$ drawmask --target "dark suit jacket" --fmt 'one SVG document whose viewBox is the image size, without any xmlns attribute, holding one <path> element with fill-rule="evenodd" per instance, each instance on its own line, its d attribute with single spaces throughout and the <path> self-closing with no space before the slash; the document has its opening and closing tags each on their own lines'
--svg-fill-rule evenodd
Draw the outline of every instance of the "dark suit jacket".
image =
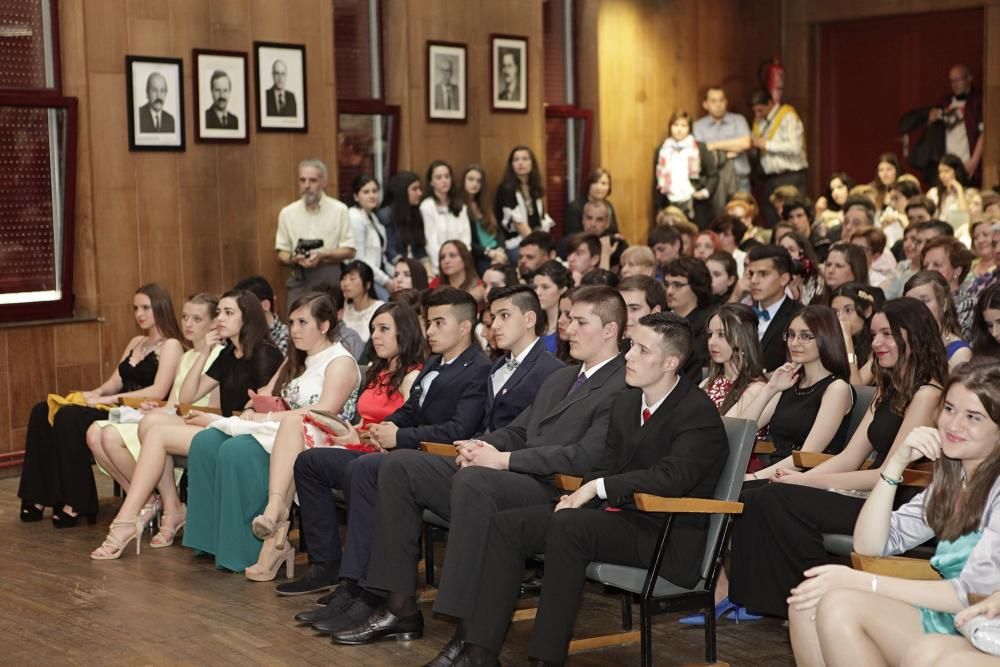
<svg viewBox="0 0 1000 667">
<path fill-rule="evenodd" d="M 783 337 L 783 333 L 797 313 L 803 309 L 803 304 L 787 297 L 772 319 L 761 341 L 763 356 L 764 371 L 770 372 L 786 362 L 785 344 Z"/>
<path fill-rule="evenodd" d="M 213 106 L 205 111 L 205 125 L 207 129 L 227 129 L 234 130 L 239 128 L 239 122 L 238 117 L 227 111 L 225 124 L 223 124 Z"/>
<path fill-rule="evenodd" d="M 541 385 L 551 374 L 564 367 L 563 363 L 546 350 L 544 342 L 539 338 L 523 361 L 501 388 L 499 395 L 494 395 L 493 390 L 492 375 L 506 362 L 506 355 L 495 362 L 490 370 L 486 383 L 487 401 L 480 433 L 490 433 L 506 426 L 534 401 Z"/>
<path fill-rule="evenodd" d="M 456 84 L 447 84 L 449 95 L 448 101 L 450 104 L 445 106 L 445 85 L 441 84 L 436 84 L 434 90 L 434 108 L 440 110 L 459 110 L 458 87 Z"/>
<path fill-rule="evenodd" d="M 691 325 L 693 338 L 691 351 L 681 372 L 686 377 L 697 385 L 702 379 L 704 367 L 708 365 L 707 337 L 706 330 L 710 314 L 715 310 L 710 305 L 703 308 L 695 308 L 686 318 Z"/>
<path fill-rule="evenodd" d="M 140 129 L 141 133 L 171 133 L 175 132 L 175 125 L 173 116 L 164 110 L 160 112 L 160 116 L 161 124 L 158 130 L 154 128 L 153 119 L 153 113 L 148 103 L 139 108 Z"/>
<path fill-rule="evenodd" d="M 706 394 L 682 375 L 677 385 L 645 425 L 640 426 L 642 391 L 632 387 L 617 396 L 612 405 L 606 448 L 598 468 L 586 476 L 587 480 L 603 477 L 607 498 L 606 505 L 629 510 L 635 510 L 633 493 L 641 492 L 670 497 L 712 497 L 729 453 L 728 440 L 720 414 Z M 660 573 L 673 582 L 687 587 L 698 581 L 698 565 L 703 552 L 707 517 L 700 515 L 678 515 L 674 518 L 668 552 Z"/>
<path fill-rule="evenodd" d="M 534 401 L 507 426 L 481 438 L 503 451 L 511 452 L 509 467 L 511 471 L 541 476 L 559 473 L 582 476 L 597 464 L 605 447 L 610 408 L 613 398 L 625 389 L 623 356 L 619 355 L 602 367 L 571 395 L 566 395 L 581 371 L 582 365 L 566 367 L 555 372 L 542 384 Z"/>
<path fill-rule="evenodd" d="M 451 363 L 439 368 L 440 355 L 431 356 L 415 380 L 411 394 L 407 401 L 386 419 L 399 427 L 397 434 L 397 448 L 417 449 L 422 441 L 430 441 L 448 443 L 473 436 L 481 424 L 486 397 L 486 382 L 489 372 L 490 364 L 477 345 L 472 345 L 464 351 Z M 439 370 L 439 374 L 433 381 L 422 406 L 418 403 L 422 390 L 421 383 L 425 375 L 434 370 Z"/>
<path fill-rule="evenodd" d="M 284 91 L 284 105 L 280 111 L 278 110 L 276 92 L 273 86 L 266 91 L 266 115 L 270 116 L 289 117 L 293 117 L 297 115 L 297 108 L 295 94 L 286 89 Z"/>
</svg>

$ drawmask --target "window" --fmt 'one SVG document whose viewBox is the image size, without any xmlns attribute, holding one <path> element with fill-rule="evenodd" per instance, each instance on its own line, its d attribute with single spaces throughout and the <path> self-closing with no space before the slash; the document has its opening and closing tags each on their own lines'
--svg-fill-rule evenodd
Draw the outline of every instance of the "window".
<svg viewBox="0 0 1000 667">
<path fill-rule="evenodd" d="M 0 183 L 0 252 L 0 322 L 71 316 L 73 309 L 72 282 L 74 184 L 76 161 L 76 99 L 60 97 L 60 88 L 56 8 L 53 0 L 21 0 L 4 3 L 0 10 L 0 52 L 6 55 L 0 62 Z"/>
</svg>

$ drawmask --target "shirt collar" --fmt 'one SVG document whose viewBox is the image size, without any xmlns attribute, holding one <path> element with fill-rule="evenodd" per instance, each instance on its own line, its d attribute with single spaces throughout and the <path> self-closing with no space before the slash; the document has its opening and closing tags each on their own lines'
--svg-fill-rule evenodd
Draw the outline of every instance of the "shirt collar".
<svg viewBox="0 0 1000 667">
<path fill-rule="evenodd" d="M 674 383 L 670 389 L 662 398 L 652 405 L 648 405 L 646 402 L 646 397 L 643 391 L 641 402 L 643 411 L 648 410 L 652 416 L 656 411 L 677 387 L 681 376 L 677 376 Z"/>
<path fill-rule="evenodd" d="M 515 358 L 517 364 L 522 364 L 534 347 L 540 339 L 537 337 Z"/>
<path fill-rule="evenodd" d="M 772 319 L 780 308 L 787 298 L 787 294 L 783 294 L 782 298 L 773 304 L 769 307 L 765 309 L 768 313 Z"/>
<path fill-rule="evenodd" d="M 617 358 L 618 354 L 589 368 L 582 368 L 581 372 L 589 379 L 599 370 L 613 360 Z"/>
</svg>

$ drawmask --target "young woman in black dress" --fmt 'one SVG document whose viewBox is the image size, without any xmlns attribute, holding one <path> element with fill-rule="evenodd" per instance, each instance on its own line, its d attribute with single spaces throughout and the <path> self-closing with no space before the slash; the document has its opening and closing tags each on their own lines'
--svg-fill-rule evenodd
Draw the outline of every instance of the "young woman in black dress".
<svg viewBox="0 0 1000 667">
<path fill-rule="evenodd" d="M 26 440 L 24 461 L 18 494 L 22 501 L 20 519 L 27 522 L 41 520 L 44 507 L 53 507 L 52 523 L 59 528 L 75 526 L 79 516 L 86 516 L 90 524 L 95 522 L 98 509 L 97 491 L 91 468 L 91 454 L 86 442 L 86 430 L 96 421 L 107 418 L 107 412 L 93 406 L 112 404 L 125 397 L 139 397 L 159 400 L 167 397 L 183 352 L 182 339 L 169 294 L 162 286 L 153 283 L 139 287 L 132 300 L 135 321 L 142 333 L 130 341 L 114 373 L 96 389 L 83 392 L 87 405 L 70 405 L 60 408 L 50 424 L 48 402 L 42 401 L 35 405 L 30 416 Z"/>
<path fill-rule="evenodd" d="M 831 561 L 822 540 L 823 533 L 850 534 L 864 501 L 856 492 L 869 492 L 878 481 L 883 462 L 915 426 L 932 426 L 946 372 L 945 352 L 933 317 L 925 305 L 914 299 L 905 297 L 889 301 L 872 316 L 873 352 L 876 359 L 876 395 L 869 410 L 843 451 L 809 471 L 801 472 L 788 468 L 779 471 L 768 486 L 743 491 L 744 512 L 736 522 L 733 535 L 729 595 L 734 602 L 754 611 L 786 618 L 788 591 L 802 580 L 804 570 Z M 876 459 L 869 469 L 860 468 L 874 451 Z"/>
</svg>

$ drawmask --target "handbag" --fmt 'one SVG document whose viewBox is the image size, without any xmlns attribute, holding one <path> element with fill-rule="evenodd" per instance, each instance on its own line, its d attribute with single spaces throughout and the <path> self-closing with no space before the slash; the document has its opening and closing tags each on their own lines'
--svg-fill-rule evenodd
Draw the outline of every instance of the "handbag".
<svg viewBox="0 0 1000 667">
<path fill-rule="evenodd" d="M 256 413 L 261 414 L 284 411 L 288 410 L 288 406 L 282 398 L 278 396 L 271 396 L 254 394 L 252 398 L 252 408 Z"/>
<path fill-rule="evenodd" d="M 1000 617 L 987 618 L 984 614 L 971 619 L 960 627 L 958 629 L 973 645 L 977 649 L 985 653 L 995 656 L 1000 656 Z"/>
</svg>

